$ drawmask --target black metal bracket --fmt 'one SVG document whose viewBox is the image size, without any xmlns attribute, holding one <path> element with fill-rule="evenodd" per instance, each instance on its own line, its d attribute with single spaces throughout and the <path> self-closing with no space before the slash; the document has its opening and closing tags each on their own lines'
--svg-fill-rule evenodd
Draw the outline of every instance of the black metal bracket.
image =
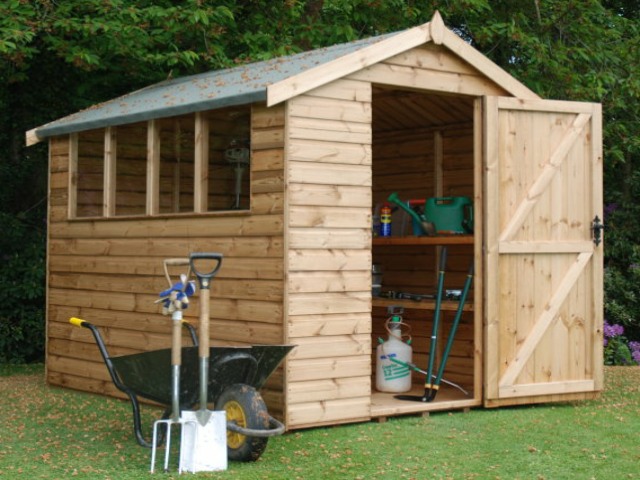
<svg viewBox="0 0 640 480">
<path fill-rule="evenodd" d="M 592 238 L 595 245 L 597 246 L 601 243 L 602 239 L 602 231 L 605 227 L 598 216 L 597 214 L 593 220 L 591 224 Z"/>
</svg>

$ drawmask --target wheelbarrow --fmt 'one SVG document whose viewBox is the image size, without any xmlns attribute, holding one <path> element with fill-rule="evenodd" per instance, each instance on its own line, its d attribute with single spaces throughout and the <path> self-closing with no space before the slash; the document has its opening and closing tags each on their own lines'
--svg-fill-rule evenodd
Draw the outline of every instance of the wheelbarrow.
<svg viewBox="0 0 640 480">
<path fill-rule="evenodd" d="M 289 345 L 255 345 L 251 346 L 218 346 L 209 348 L 207 387 L 207 401 L 226 413 L 227 429 L 227 452 L 229 460 L 242 461 L 256 461 L 264 451 L 269 437 L 282 434 L 286 428 L 282 423 L 270 415 L 258 391 L 293 347 Z M 128 396 L 132 406 L 134 436 L 139 445 L 150 448 L 154 446 L 154 442 L 145 439 L 141 422 L 139 397 L 167 406 L 161 418 L 168 419 L 172 412 L 172 363 L 170 348 L 122 356 L 110 357 L 99 329 L 90 322 L 72 317 L 69 322 L 76 326 L 89 329 L 92 333 L 114 385 Z M 180 368 L 179 405 L 181 410 L 189 409 L 198 404 L 201 392 L 199 363 L 201 359 L 195 329 L 189 323 L 181 322 L 188 331 L 193 345 L 182 347 Z M 158 435 L 155 441 L 156 446 L 164 442 L 164 435 Z"/>
</svg>

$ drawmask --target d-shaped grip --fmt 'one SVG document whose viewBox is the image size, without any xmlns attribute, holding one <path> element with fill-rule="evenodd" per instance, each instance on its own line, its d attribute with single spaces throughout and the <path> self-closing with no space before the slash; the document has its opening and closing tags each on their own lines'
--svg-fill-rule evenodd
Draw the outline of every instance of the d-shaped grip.
<svg viewBox="0 0 640 480">
<path fill-rule="evenodd" d="M 208 289 L 210 285 L 210 281 L 218 272 L 221 266 L 223 254 L 219 253 L 199 252 L 190 254 L 189 260 L 191 271 L 195 274 L 198 279 L 201 289 Z M 203 261 L 207 261 L 209 260 L 215 261 L 216 263 L 212 269 L 208 271 L 202 271 Z M 200 269 L 198 269 L 198 264 L 200 265 Z"/>
</svg>

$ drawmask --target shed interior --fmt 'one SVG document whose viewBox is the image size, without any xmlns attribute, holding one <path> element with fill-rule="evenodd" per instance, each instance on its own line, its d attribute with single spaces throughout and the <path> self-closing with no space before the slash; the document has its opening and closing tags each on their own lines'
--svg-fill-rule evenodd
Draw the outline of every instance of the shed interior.
<svg viewBox="0 0 640 480">
<path fill-rule="evenodd" d="M 375 388 L 376 347 L 380 338 L 386 339 L 385 321 L 389 317 L 388 308 L 394 306 L 403 308 L 403 322 L 409 324 L 413 350 L 413 363 L 420 369 L 427 370 L 436 300 L 420 300 L 388 298 L 389 292 L 431 295 L 436 294 L 439 256 L 442 248 L 446 246 L 448 255 L 444 279 L 444 290 L 462 289 L 470 264 L 474 259 L 474 234 L 431 237 L 413 235 L 409 216 L 399 208 L 392 214 L 392 237 L 380 237 L 374 231 L 372 259 L 374 265 L 382 270 L 382 294 L 372 299 L 372 368 L 372 417 L 382 417 L 393 414 L 471 406 L 480 403 L 480 366 L 481 316 L 474 312 L 474 290 L 478 289 L 477 277 L 472 285 L 446 366 L 444 380 L 455 383 L 459 388 L 443 382 L 433 402 L 419 403 L 394 398 L 396 394 L 378 392 Z M 475 145 L 474 124 L 475 97 L 375 87 L 373 93 L 373 143 L 372 147 L 373 203 L 377 210 L 393 191 L 403 200 L 437 197 L 476 197 L 475 160 L 480 145 Z M 458 300 L 443 300 L 434 371 L 435 373 L 442 360 L 442 355 L 458 305 Z M 426 375 L 413 371 L 411 395 L 423 396 Z M 476 225 L 475 239 L 479 238 Z"/>
</svg>

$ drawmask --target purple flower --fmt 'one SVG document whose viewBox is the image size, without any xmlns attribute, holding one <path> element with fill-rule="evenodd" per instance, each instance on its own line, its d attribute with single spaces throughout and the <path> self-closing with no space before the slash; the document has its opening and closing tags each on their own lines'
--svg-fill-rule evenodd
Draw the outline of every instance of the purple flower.
<svg viewBox="0 0 640 480">
<path fill-rule="evenodd" d="M 631 352 L 631 355 L 634 361 L 639 365 L 640 365 L 640 342 L 638 341 L 630 341 L 628 345 Z"/>
<path fill-rule="evenodd" d="M 624 328 L 622 325 L 616 324 L 611 325 L 605 321 L 603 328 L 605 338 L 612 338 L 618 336 L 622 336 L 624 333 Z"/>
</svg>

